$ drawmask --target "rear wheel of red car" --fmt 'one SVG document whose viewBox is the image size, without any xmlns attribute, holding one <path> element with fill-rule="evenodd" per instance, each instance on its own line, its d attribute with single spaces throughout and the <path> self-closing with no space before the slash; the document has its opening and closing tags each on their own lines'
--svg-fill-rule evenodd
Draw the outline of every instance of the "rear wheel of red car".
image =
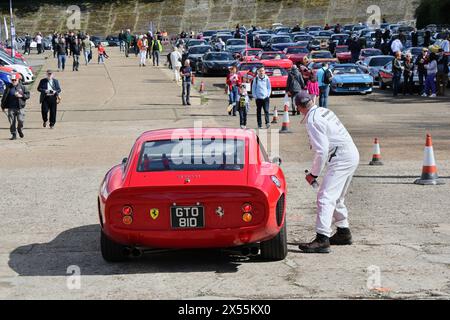
<svg viewBox="0 0 450 320">
<path fill-rule="evenodd" d="M 284 260 L 287 255 L 287 239 L 286 220 L 283 226 L 280 230 L 279 234 L 270 240 L 266 241 L 260 243 L 261 257 L 266 260 L 277 261 Z"/>
<path fill-rule="evenodd" d="M 105 235 L 102 230 L 101 235 L 101 251 L 103 259 L 108 262 L 121 262 L 125 261 L 129 258 L 128 257 L 125 253 L 126 249 L 126 247 L 111 240 Z"/>
</svg>

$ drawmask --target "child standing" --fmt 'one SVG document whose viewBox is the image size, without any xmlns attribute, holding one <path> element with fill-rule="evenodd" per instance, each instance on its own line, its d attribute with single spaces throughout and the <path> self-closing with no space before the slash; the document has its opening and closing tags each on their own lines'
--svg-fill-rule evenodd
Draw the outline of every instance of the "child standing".
<svg viewBox="0 0 450 320">
<path fill-rule="evenodd" d="M 310 77 L 307 84 L 307 90 L 310 95 L 315 105 L 316 104 L 318 96 L 319 96 L 320 92 L 318 83 L 317 78 L 315 74 L 311 73 Z"/>
<path fill-rule="evenodd" d="M 247 123 L 247 115 L 249 111 L 249 97 L 247 93 L 247 89 L 245 84 L 242 84 L 239 88 L 239 93 L 237 103 L 238 104 L 237 108 L 239 113 L 240 121 L 240 128 L 242 129 L 246 129 Z"/>
</svg>

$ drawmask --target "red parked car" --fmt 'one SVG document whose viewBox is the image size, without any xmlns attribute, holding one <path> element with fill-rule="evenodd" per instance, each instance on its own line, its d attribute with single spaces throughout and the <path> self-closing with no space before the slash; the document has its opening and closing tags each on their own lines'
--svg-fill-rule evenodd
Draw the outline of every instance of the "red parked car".
<svg viewBox="0 0 450 320">
<path fill-rule="evenodd" d="M 272 91 L 272 96 L 283 95 L 283 97 L 286 93 L 287 85 L 288 73 L 285 69 L 281 68 L 266 67 L 265 70 L 266 70 L 266 74 L 269 78 L 271 85 Z"/>
<path fill-rule="evenodd" d="M 340 46 L 336 46 L 335 53 L 336 58 L 337 58 L 340 63 L 350 63 L 352 60 L 351 51 L 350 51 L 348 46 L 346 45 L 338 45 Z"/>
<path fill-rule="evenodd" d="M 286 54 L 285 53 L 276 51 L 277 52 L 263 52 L 258 55 L 258 58 L 261 63 L 266 67 L 280 67 L 288 70 L 292 68 L 293 64 L 293 62 L 287 58 Z"/>
<path fill-rule="evenodd" d="M 305 57 L 309 54 L 309 50 L 304 46 L 297 46 L 293 47 L 290 47 L 285 49 L 285 53 L 288 59 L 292 61 L 293 63 L 297 65 L 303 62 L 304 57 Z"/>
<path fill-rule="evenodd" d="M 98 197 L 98 205 L 101 228 L 101 252 L 105 261 L 116 262 L 125 260 L 131 256 L 140 256 L 144 251 L 154 249 L 213 248 L 240 248 L 244 252 L 260 253 L 262 258 L 269 260 L 283 260 L 287 254 L 286 223 L 286 183 L 284 174 L 280 167 L 281 160 L 275 159 L 276 163 L 270 161 L 256 134 L 250 130 L 211 128 L 189 128 L 156 130 L 143 133 L 135 142 L 129 157 L 108 171 L 101 185 Z"/>
</svg>

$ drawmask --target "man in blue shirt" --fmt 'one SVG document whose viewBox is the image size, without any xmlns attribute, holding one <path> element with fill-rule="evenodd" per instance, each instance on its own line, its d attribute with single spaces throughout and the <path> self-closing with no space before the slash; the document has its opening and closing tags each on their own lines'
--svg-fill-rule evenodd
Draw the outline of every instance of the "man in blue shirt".
<svg viewBox="0 0 450 320">
<path fill-rule="evenodd" d="M 270 80 L 267 75 L 266 76 L 264 67 L 259 67 L 257 75 L 253 81 L 252 86 L 252 94 L 255 99 L 257 108 L 257 118 L 258 128 L 262 130 L 262 109 L 264 109 L 265 116 L 265 120 L 266 128 L 270 128 L 269 117 L 270 103 L 271 87 Z"/>
<path fill-rule="evenodd" d="M 328 107 L 328 98 L 330 90 L 330 84 L 325 83 L 325 74 L 329 68 L 328 67 L 328 63 L 323 63 L 323 67 L 318 70 L 317 75 L 318 83 L 320 92 L 319 99 L 319 107 L 329 108 Z"/>
</svg>

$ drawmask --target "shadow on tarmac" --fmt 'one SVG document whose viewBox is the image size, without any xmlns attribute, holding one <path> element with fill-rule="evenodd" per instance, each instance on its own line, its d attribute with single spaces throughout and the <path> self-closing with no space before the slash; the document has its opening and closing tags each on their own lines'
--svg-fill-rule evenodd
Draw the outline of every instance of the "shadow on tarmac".
<svg viewBox="0 0 450 320">
<path fill-rule="evenodd" d="M 126 262 L 113 264 L 107 263 L 102 259 L 100 251 L 100 225 L 88 225 L 64 231 L 51 241 L 47 243 L 34 243 L 18 247 L 10 253 L 8 266 L 21 276 L 66 276 L 71 273 L 67 272 L 69 266 L 79 266 L 82 275 L 111 275 L 128 274 L 201 272 L 232 273 L 238 272 L 238 267 L 244 262 L 258 262 L 258 258 L 251 258 L 234 255 L 232 253 L 221 250 L 178 250 L 153 253 L 146 253 L 140 258 L 133 258 Z"/>
</svg>

